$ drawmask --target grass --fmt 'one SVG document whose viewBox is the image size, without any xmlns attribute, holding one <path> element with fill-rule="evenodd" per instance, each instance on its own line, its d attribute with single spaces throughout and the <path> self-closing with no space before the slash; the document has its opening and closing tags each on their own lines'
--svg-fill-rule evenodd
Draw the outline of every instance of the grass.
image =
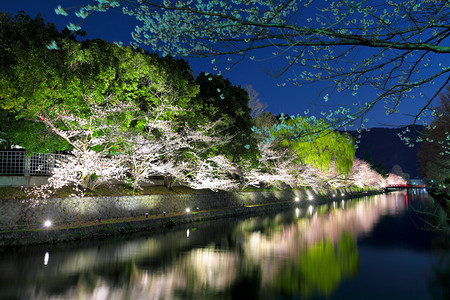
<svg viewBox="0 0 450 300">
<path fill-rule="evenodd" d="M 129 186 L 122 184 L 118 184 L 116 185 L 102 185 L 97 187 L 93 190 L 85 190 L 83 194 L 87 197 L 97 197 L 120 196 L 156 195 L 166 195 L 189 194 L 197 194 L 214 193 L 212 190 L 206 189 L 199 190 L 190 188 L 186 186 L 175 186 L 170 190 L 164 186 L 143 186 L 141 190 L 134 190 Z M 33 198 L 33 195 L 28 194 L 24 188 L 18 187 L 4 187 L 0 186 L 0 200 L 23 200 Z M 68 198 L 74 192 L 71 186 L 66 186 L 56 191 L 51 198 Z M 275 191 L 280 190 L 275 188 L 265 188 L 247 187 L 243 192 Z"/>
</svg>

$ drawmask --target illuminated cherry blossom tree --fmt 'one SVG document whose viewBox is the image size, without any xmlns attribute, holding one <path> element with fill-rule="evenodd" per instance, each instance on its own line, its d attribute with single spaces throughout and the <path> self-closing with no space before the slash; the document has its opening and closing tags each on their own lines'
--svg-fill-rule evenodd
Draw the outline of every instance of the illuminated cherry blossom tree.
<svg viewBox="0 0 450 300">
<path fill-rule="evenodd" d="M 270 140 L 265 143 L 261 141 L 258 144 L 261 155 L 258 166 L 244 165 L 241 170 L 243 178 L 244 186 L 255 186 L 260 187 L 261 185 L 265 187 L 273 186 L 281 188 L 283 184 L 292 187 L 296 187 L 298 182 L 295 174 L 300 166 L 295 161 L 296 157 L 294 152 L 290 149 L 286 147 L 283 149 L 274 149 L 275 145 L 274 140 Z"/>
<path fill-rule="evenodd" d="M 92 189 L 101 184 L 107 182 L 115 178 L 120 180 L 124 173 L 124 167 L 119 155 L 115 154 L 120 143 L 120 133 L 122 128 L 117 125 L 122 116 L 133 109 L 133 105 L 118 102 L 113 105 L 106 101 L 102 106 L 94 103 L 86 105 L 90 111 L 82 117 L 73 112 L 68 111 L 64 106 L 56 106 L 50 109 L 46 112 L 42 110 L 38 117 L 40 121 L 44 123 L 49 130 L 61 137 L 73 148 L 70 155 L 66 156 L 66 159 L 58 162 L 58 166 L 55 170 L 55 176 L 50 182 L 54 188 L 59 188 L 65 185 L 72 184 L 79 185 L 84 188 Z"/>
<path fill-rule="evenodd" d="M 382 188 L 386 186 L 386 182 L 380 174 L 371 168 L 369 164 L 366 162 L 355 158 L 352 168 L 349 175 L 349 182 L 353 185 L 357 186 L 361 188 L 367 187 L 376 188 Z"/>
<path fill-rule="evenodd" d="M 172 182 L 177 181 L 195 188 L 230 189 L 236 187 L 238 181 L 230 178 L 235 167 L 229 159 L 222 155 L 213 155 L 207 152 L 210 148 L 227 142 L 228 138 L 217 133 L 220 121 L 192 128 L 177 121 L 176 117 L 166 118 L 169 110 L 173 116 L 180 112 L 179 108 L 171 104 L 172 99 L 160 93 L 157 103 L 151 110 L 143 112 L 132 102 L 126 103 L 116 100 L 113 104 L 106 102 L 101 104 L 89 103 L 89 115 L 82 117 L 61 107 L 55 107 L 46 114 L 42 112 L 39 118 L 47 127 L 51 131 L 65 139 L 73 148 L 70 154 L 59 162 L 46 188 L 58 189 L 66 185 L 91 189 L 101 184 L 106 184 L 115 181 L 126 181 L 136 190 L 142 183 L 149 182 L 150 176 L 161 176 L 173 178 Z M 120 122 L 134 115 L 136 127 L 123 126 Z"/>
<path fill-rule="evenodd" d="M 211 156 L 205 152 L 211 147 L 226 143 L 227 139 L 223 136 L 213 135 L 214 131 L 219 122 L 200 126 L 196 129 L 185 126 L 176 130 L 180 125 L 169 120 L 147 119 L 144 124 L 145 132 L 130 132 L 126 133 L 125 159 L 130 176 L 129 181 L 134 189 L 139 188 L 141 184 L 151 182 L 150 177 L 155 176 L 165 176 L 166 187 L 170 188 L 174 183 L 179 182 L 195 188 L 226 189 L 225 186 L 210 184 L 214 181 L 212 178 L 206 179 L 208 176 L 225 181 L 222 175 L 228 170 L 235 168 L 227 158 L 222 156 Z"/>
<path fill-rule="evenodd" d="M 389 185 L 405 185 L 407 184 L 406 180 L 401 177 L 401 176 L 390 173 L 389 173 L 387 178 L 386 180 L 386 184 Z"/>
</svg>

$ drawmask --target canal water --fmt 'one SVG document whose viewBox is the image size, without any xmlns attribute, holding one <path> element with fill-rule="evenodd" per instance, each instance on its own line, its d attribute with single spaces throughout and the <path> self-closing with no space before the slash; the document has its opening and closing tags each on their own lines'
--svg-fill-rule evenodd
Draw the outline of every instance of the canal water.
<svg viewBox="0 0 450 300">
<path fill-rule="evenodd" d="M 106 240 L 6 249 L 0 250 L 0 299 L 383 299 L 450 299 L 450 275 L 449 236 L 445 230 L 439 229 L 444 218 L 439 208 L 423 190 L 409 190 L 343 201 L 337 201 L 316 207 L 313 200 L 310 206 L 289 209 L 282 212 L 242 219 L 226 219 L 200 223 L 158 234 L 148 232 Z"/>
</svg>

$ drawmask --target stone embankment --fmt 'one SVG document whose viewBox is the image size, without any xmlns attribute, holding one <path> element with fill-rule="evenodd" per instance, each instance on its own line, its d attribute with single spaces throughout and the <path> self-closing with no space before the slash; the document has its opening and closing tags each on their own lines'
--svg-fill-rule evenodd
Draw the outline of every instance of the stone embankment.
<svg viewBox="0 0 450 300">
<path fill-rule="evenodd" d="M 338 191 L 325 192 L 321 194 L 317 194 L 310 190 L 290 190 L 270 192 L 224 192 L 200 194 L 172 195 L 125 196 L 113 197 L 89 197 L 69 199 L 52 199 L 34 206 L 26 201 L 8 200 L 0 201 L 0 247 L 52 243 L 97 238 L 140 231 L 151 231 L 162 230 L 178 225 L 221 218 L 251 215 L 269 211 L 281 210 L 291 207 L 305 207 L 312 204 L 325 203 L 331 201 L 362 196 L 379 192 L 356 191 L 349 189 L 343 189 Z M 52 221 L 53 226 L 46 228 L 42 226 L 46 220 Z"/>
</svg>

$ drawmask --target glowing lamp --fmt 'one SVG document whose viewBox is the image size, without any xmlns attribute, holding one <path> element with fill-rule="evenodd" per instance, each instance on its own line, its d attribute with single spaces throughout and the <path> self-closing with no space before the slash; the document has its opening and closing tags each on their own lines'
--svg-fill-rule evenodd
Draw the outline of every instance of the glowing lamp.
<svg viewBox="0 0 450 300">
<path fill-rule="evenodd" d="M 191 212 L 190 211 L 189 207 L 188 209 L 187 207 L 185 211 L 187 212 L 185 213 L 187 213 Z"/>
<path fill-rule="evenodd" d="M 46 220 L 44 223 L 44 227 L 48 228 L 48 227 L 52 226 L 52 222 L 50 220 Z"/>
<path fill-rule="evenodd" d="M 295 197 L 295 202 L 299 202 L 300 198 L 299 200 L 299 197 Z"/>
</svg>

